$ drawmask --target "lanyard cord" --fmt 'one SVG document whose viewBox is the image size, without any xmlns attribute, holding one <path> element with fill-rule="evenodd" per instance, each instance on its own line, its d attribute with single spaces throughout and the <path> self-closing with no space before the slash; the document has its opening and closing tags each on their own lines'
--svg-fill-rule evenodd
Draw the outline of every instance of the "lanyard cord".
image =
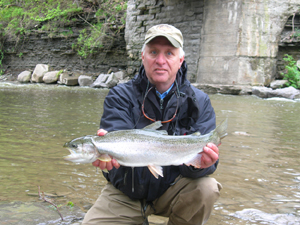
<svg viewBox="0 0 300 225">
<path fill-rule="evenodd" d="M 153 86 L 149 89 L 148 89 L 147 93 L 145 95 L 142 105 L 142 112 L 145 118 L 146 118 L 153 122 L 154 122 L 158 121 L 147 116 L 144 110 L 144 106 L 146 98 L 148 94 L 153 88 Z M 161 121 L 161 123 L 166 123 L 170 122 L 176 117 L 179 104 L 179 96 L 177 92 L 175 91 L 176 96 L 177 100 L 177 103 L 175 112 L 172 118 L 166 121 Z"/>
</svg>

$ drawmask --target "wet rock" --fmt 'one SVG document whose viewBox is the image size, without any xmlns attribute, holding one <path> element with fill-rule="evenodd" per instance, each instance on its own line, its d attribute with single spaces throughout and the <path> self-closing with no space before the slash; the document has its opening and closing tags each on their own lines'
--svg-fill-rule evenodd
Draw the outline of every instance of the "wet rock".
<svg viewBox="0 0 300 225">
<path fill-rule="evenodd" d="M 93 78 L 90 76 L 84 75 L 80 75 L 78 78 L 79 87 L 80 86 L 90 86 L 93 82 Z"/>
<path fill-rule="evenodd" d="M 288 88 L 277 89 L 272 91 L 269 96 L 272 97 L 281 97 L 291 99 L 299 99 L 300 97 L 300 91 L 296 89 L 293 87 L 286 87 Z"/>
<path fill-rule="evenodd" d="M 272 88 L 262 87 L 253 87 L 252 90 L 252 94 L 257 96 L 261 98 L 268 98 L 279 97 L 291 99 L 299 99 L 300 97 L 300 91 L 292 87 L 283 88 L 281 89 L 277 89 L 273 90 Z"/>
<path fill-rule="evenodd" d="M 111 88 L 117 85 L 119 81 L 118 77 L 117 76 L 121 77 L 121 75 L 119 74 L 115 75 L 115 73 L 110 73 L 112 74 L 100 74 L 93 84 L 92 83 L 91 87 L 96 88 Z"/>
<path fill-rule="evenodd" d="M 43 82 L 47 84 L 57 83 L 59 75 L 59 72 L 61 71 L 52 71 L 50 72 L 46 72 L 43 77 Z"/>
<path fill-rule="evenodd" d="M 32 73 L 32 71 L 24 71 L 20 73 L 17 78 L 17 81 L 21 83 L 26 83 L 30 82 L 31 77 Z"/>
<path fill-rule="evenodd" d="M 115 72 L 114 75 L 118 80 L 123 80 L 125 77 L 125 72 L 123 71 L 117 71 L 119 72 Z"/>
<path fill-rule="evenodd" d="M 212 94 L 218 93 L 225 94 L 240 95 L 244 95 L 251 94 L 252 92 L 251 86 L 247 85 L 227 85 L 209 84 L 205 84 L 193 83 L 194 86 L 199 89 L 205 92 L 205 93 Z"/>
<path fill-rule="evenodd" d="M 276 80 L 270 83 L 270 87 L 273 89 L 281 88 L 285 86 L 285 84 L 289 81 L 285 80 Z"/>
<path fill-rule="evenodd" d="M 261 98 L 267 98 L 269 97 L 269 93 L 272 92 L 272 88 L 262 87 L 261 87 L 256 86 L 252 88 L 252 94 L 257 96 Z"/>
<path fill-rule="evenodd" d="M 109 74 L 100 74 L 91 86 L 91 87 L 96 88 L 105 88 L 107 87 L 105 83 L 109 76 Z"/>
<path fill-rule="evenodd" d="M 42 64 L 37 64 L 33 72 L 31 79 L 32 82 L 41 83 L 43 82 L 43 77 L 46 72 L 48 72 L 49 68 L 48 65 Z"/>
<path fill-rule="evenodd" d="M 107 85 L 107 88 L 111 88 L 117 85 L 119 81 L 115 75 L 113 72 L 112 75 L 111 73 L 107 80 L 105 84 Z"/>
<path fill-rule="evenodd" d="M 80 76 L 71 72 L 63 72 L 60 76 L 59 80 L 59 84 L 63 84 L 69 86 L 74 86 L 78 85 L 78 77 Z"/>
</svg>

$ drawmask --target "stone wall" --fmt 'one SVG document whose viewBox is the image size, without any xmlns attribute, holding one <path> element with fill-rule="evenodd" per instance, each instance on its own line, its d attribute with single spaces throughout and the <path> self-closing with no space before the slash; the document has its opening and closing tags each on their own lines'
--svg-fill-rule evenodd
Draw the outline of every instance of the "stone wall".
<svg viewBox="0 0 300 225">
<path fill-rule="evenodd" d="M 276 67 L 278 51 L 278 47 L 280 43 L 280 37 L 288 18 L 300 9 L 300 0 L 294 0 L 285 1 L 281 0 L 201 0 L 196 1 L 190 0 L 129 0 L 125 37 L 130 60 L 128 66 L 128 73 L 134 73 L 140 65 L 140 51 L 146 30 L 153 25 L 161 23 L 169 23 L 179 28 L 182 32 L 185 40 L 184 48 L 189 69 L 188 75 L 190 80 L 202 84 L 243 85 L 269 85 L 272 80 L 276 77 Z"/>
<path fill-rule="evenodd" d="M 182 31 L 184 38 L 184 49 L 189 71 L 187 76 L 191 81 L 200 84 L 245 85 L 269 85 L 272 80 L 279 76 L 277 70 L 283 66 L 281 59 L 285 53 L 290 53 L 299 60 L 299 45 L 284 42 L 282 37 L 285 33 L 292 15 L 297 12 L 298 23 L 300 28 L 299 18 L 300 0 L 294 0 L 168 0 L 128 0 L 128 6 L 125 31 L 123 30 L 115 36 L 110 47 L 102 49 L 96 54 L 86 59 L 81 59 L 71 47 L 78 36 L 79 30 L 83 28 L 82 24 L 77 25 L 72 28 L 74 34 L 69 38 L 59 37 L 49 38 L 47 34 L 36 34 L 31 36 L 15 51 L 15 43 L 6 42 L 3 48 L 6 52 L 2 63 L 6 72 L 21 71 L 28 69 L 33 69 L 35 65 L 40 63 L 47 64 L 54 70 L 66 69 L 97 73 L 107 72 L 109 68 L 127 69 L 128 74 L 132 75 L 137 72 L 141 64 L 141 50 L 145 34 L 151 26 L 162 23 L 167 23 L 175 26 Z"/>
<path fill-rule="evenodd" d="M 281 79 L 282 77 L 281 73 L 284 72 L 285 68 L 285 64 L 282 60 L 285 54 L 291 55 L 296 61 L 300 59 L 300 14 L 296 14 L 294 15 L 289 17 L 287 21 L 281 34 L 281 39 L 279 43 L 277 58 L 276 77 L 277 79 Z"/>
<path fill-rule="evenodd" d="M 4 50 L 5 54 L 2 64 L 6 73 L 10 73 L 17 76 L 21 71 L 28 70 L 33 70 L 37 64 L 48 64 L 51 70 L 60 70 L 64 69 L 72 71 L 82 71 L 86 74 L 94 74 L 107 73 L 109 69 L 126 69 L 127 63 L 126 43 L 124 37 L 124 29 L 117 33 L 113 38 L 109 38 L 102 49 L 101 49 L 96 53 L 86 58 L 86 59 L 79 56 L 76 51 L 71 48 L 76 43 L 81 29 L 87 28 L 88 25 L 84 24 L 81 22 L 77 22 L 72 27 L 67 29 L 65 32 L 72 30 L 72 34 L 66 37 L 59 35 L 50 38 L 48 32 L 41 33 L 39 32 L 33 33 L 26 38 L 26 40 L 20 41 L 16 47 L 16 42 L 10 42 L 8 39 L 4 44 Z M 59 33 L 63 33 L 66 28 L 62 28 Z"/>
<path fill-rule="evenodd" d="M 215 0 L 205 0 L 203 37 L 200 44 L 206 48 L 201 51 L 197 82 L 202 83 L 257 85 L 267 85 L 276 77 L 276 63 L 281 33 L 287 20 L 294 12 L 299 11 L 300 3 L 298 0 L 284 1 L 280 0 L 260 0 L 256 1 L 248 0 L 223 1 Z"/>
</svg>

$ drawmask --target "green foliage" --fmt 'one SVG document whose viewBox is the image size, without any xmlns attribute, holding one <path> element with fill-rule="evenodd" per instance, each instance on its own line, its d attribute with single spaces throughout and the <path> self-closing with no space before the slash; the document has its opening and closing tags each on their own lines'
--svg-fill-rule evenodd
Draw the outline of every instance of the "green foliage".
<svg viewBox="0 0 300 225">
<path fill-rule="evenodd" d="M 85 29 L 83 29 L 80 33 L 79 37 L 77 40 L 77 45 L 74 46 L 75 50 L 76 48 L 78 53 L 81 57 L 85 58 L 89 55 L 93 53 L 98 49 L 103 47 L 102 41 L 104 34 L 103 30 L 102 29 L 103 24 L 101 23 L 97 23 L 99 24 L 95 24 L 92 28 L 92 31 Z"/>
<path fill-rule="evenodd" d="M 67 204 L 67 206 L 71 207 L 70 208 L 74 207 L 74 203 L 71 201 L 70 200 Z"/>
<path fill-rule="evenodd" d="M 297 63 L 291 55 L 285 54 L 283 59 L 286 63 L 285 70 L 286 68 L 286 73 L 282 73 L 282 75 L 285 77 L 283 78 L 288 80 L 287 86 L 291 86 L 297 89 L 300 89 L 300 72 L 296 64 Z"/>
<path fill-rule="evenodd" d="M 73 32 L 71 28 L 72 24 L 79 21 L 83 22 L 90 27 L 81 32 L 77 42 L 73 46 L 81 57 L 86 57 L 104 46 L 103 40 L 114 33 L 111 31 L 117 32 L 124 27 L 125 21 L 125 12 L 127 8 L 127 2 L 122 0 L 78 0 L 74 1 L 52 0 L 24 0 L 20 1 L 12 0 L 0 0 L 0 36 L 4 37 L 2 41 L 0 39 L 0 46 L 5 38 L 17 43 L 33 32 L 37 32 L 47 34 L 50 38 L 55 36 L 66 37 L 72 36 Z M 90 13 L 95 13 L 95 18 L 91 20 L 86 19 Z M 65 31 L 61 32 L 59 28 L 63 28 L 63 30 L 69 29 L 69 33 Z M 1 59 L 0 64 L 1 67 Z"/>
<path fill-rule="evenodd" d="M 90 23 L 90 29 L 85 29 L 81 31 L 78 40 L 77 44 L 73 46 L 73 49 L 77 50 L 78 55 L 85 58 L 94 53 L 98 50 L 104 47 L 104 45 L 108 45 L 112 42 L 107 41 L 104 44 L 104 40 L 108 40 L 110 36 L 113 36 L 112 30 L 113 30 L 117 23 L 116 18 L 119 13 L 124 12 L 127 8 L 127 2 L 120 0 L 101 0 L 101 7 L 96 11 L 95 15 L 97 21 L 93 24 Z M 121 17 L 120 22 L 122 25 L 117 31 L 124 27 L 126 14 L 124 13 L 123 17 Z"/>
</svg>

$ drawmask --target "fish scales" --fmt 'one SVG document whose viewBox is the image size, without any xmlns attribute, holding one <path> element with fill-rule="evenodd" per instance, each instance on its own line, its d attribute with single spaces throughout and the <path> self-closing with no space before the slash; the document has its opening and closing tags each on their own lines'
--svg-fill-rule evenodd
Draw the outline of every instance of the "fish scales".
<svg viewBox="0 0 300 225">
<path fill-rule="evenodd" d="M 189 135 L 174 136 L 168 135 L 166 131 L 157 130 L 161 125 L 160 121 L 154 123 L 142 129 L 123 130 L 110 132 L 103 136 L 88 136 L 77 138 L 65 144 L 64 147 L 68 148 L 71 154 L 65 157 L 66 160 L 79 163 L 90 163 L 94 161 L 98 158 L 101 160 L 112 160 L 108 155 L 116 159 L 120 165 L 134 167 L 148 166 L 148 167 L 154 176 L 158 177 L 158 175 L 163 176 L 161 166 L 176 165 L 186 164 L 199 168 L 200 166 L 201 153 L 205 145 L 210 142 L 220 145 L 220 140 L 226 136 L 227 124 L 227 118 L 216 129 L 205 135 L 201 135 L 199 132 Z"/>
</svg>

